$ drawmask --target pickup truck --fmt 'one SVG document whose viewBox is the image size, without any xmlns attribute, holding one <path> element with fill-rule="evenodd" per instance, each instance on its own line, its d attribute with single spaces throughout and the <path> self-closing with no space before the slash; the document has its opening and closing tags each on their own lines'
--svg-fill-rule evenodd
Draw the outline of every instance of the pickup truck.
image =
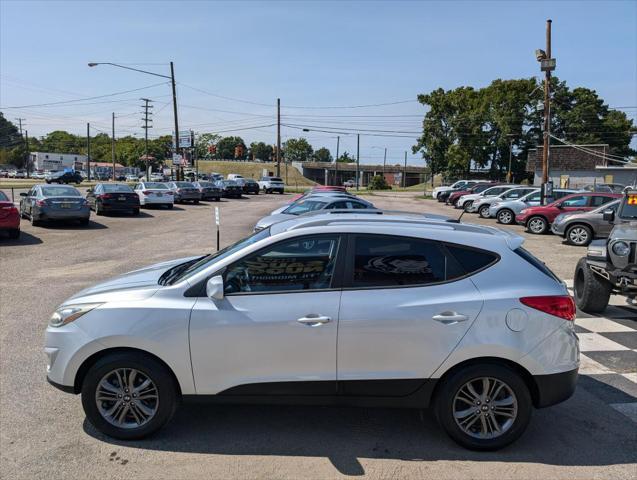
<svg viewBox="0 0 637 480">
<path fill-rule="evenodd" d="M 265 193 L 270 193 L 277 192 L 283 195 L 284 191 L 284 183 L 280 177 L 264 176 L 258 183 L 261 190 L 265 191 Z"/>
</svg>

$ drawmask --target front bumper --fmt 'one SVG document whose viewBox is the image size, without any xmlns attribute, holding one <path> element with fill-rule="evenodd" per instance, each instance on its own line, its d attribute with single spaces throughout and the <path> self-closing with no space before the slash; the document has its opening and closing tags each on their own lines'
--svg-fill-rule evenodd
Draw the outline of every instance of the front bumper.
<svg viewBox="0 0 637 480">
<path fill-rule="evenodd" d="M 563 236 L 565 232 L 565 223 L 555 224 L 557 223 L 552 223 L 550 229 L 552 233 L 559 236 Z"/>
</svg>

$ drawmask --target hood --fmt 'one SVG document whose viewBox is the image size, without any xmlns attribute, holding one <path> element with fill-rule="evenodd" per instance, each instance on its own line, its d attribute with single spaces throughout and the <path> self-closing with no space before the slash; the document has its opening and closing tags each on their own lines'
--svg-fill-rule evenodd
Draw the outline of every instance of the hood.
<svg viewBox="0 0 637 480">
<path fill-rule="evenodd" d="M 122 300 L 140 300 L 151 297 L 161 286 L 157 283 L 160 277 L 168 268 L 200 257 L 187 257 L 159 263 L 123 274 L 82 290 L 66 300 L 63 304 L 77 303 L 81 299 L 81 303 L 102 302 Z"/>
<path fill-rule="evenodd" d="M 259 229 L 268 227 L 274 224 L 282 221 L 297 218 L 299 216 L 287 214 L 279 213 L 277 214 L 271 215 L 264 217 L 258 221 L 256 225 Z"/>
<path fill-rule="evenodd" d="M 628 221 L 628 222 L 615 225 L 611 233 L 610 234 L 609 238 L 614 239 L 620 239 L 632 241 L 637 241 L 637 221 Z"/>
</svg>

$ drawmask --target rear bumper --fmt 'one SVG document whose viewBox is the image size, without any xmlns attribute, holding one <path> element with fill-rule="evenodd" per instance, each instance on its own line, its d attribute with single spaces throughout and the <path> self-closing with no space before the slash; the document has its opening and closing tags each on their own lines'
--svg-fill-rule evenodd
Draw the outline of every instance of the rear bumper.
<svg viewBox="0 0 637 480">
<path fill-rule="evenodd" d="M 140 200 L 140 205 L 166 205 L 174 203 L 174 197 L 171 195 L 165 195 L 161 197 L 146 197 Z"/>
<path fill-rule="evenodd" d="M 115 203 L 111 204 L 107 203 L 102 203 L 101 206 L 104 211 L 129 211 L 140 207 L 140 203 Z"/>
<path fill-rule="evenodd" d="M 84 219 L 88 219 L 90 216 L 90 210 L 88 206 L 78 210 L 50 210 L 52 209 L 39 210 L 36 215 L 36 218 L 40 220 L 61 220 Z"/>
<path fill-rule="evenodd" d="M 559 373 L 544 375 L 537 375 L 533 377 L 537 388 L 537 395 L 535 405 L 538 408 L 544 408 L 564 401 L 571 397 L 575 390 L 578 377 L 578 369 Z"/>
</svg>

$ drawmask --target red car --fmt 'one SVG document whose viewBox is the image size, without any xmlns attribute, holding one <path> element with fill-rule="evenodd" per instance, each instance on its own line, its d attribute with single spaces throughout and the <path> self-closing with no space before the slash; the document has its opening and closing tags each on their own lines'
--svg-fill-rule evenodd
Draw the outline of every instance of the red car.
<svg viewBox="0 0 637 480">
<path fill-rule="evenodd" d="M 525 226 L 527 231 L 534 234 L 542 234 L 546 232 L 551 224 L 558 215 L 564 213 L 578 211 L 589 211 L 611 201 L 621 197 L 621 194 L 605 193 L 576 193 L 564 197 L 556 201 L 544 206 L 536 206 L 523 209 L 515 218 L 517 223 Z"/>
<path fill-rule="evenodd" d="M 20 237 L 20 216 L 17 208 L 1 190 L 0 192 L 0 231 L 8 231 L 9 238 L 16 239 Z"/>
<path fill-rule="evenodd" d="M 446 201 L 446 204 L 455 206 L 459 198 L 464 195 L 471 194 L 480 193 L 485 190 L 489 188 L 498 184 L 494 182 L 480 182 L 469 189 L 456 191 L 450 194 L 450 195 Z"/>
</svg>

